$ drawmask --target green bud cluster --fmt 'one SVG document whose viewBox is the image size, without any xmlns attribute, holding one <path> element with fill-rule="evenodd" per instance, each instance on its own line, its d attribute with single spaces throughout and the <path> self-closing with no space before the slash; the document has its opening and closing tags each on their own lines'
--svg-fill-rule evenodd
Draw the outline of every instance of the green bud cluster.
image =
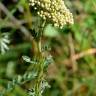
<svg viewBox="0 0 96 96">
<path fill-rule="evenodd" d="M 31 7 L 32 6 L 35 7 L 33 8 L 37 10 L 37 14 L 41 17 L 46 20 L 48 20 L 52 22 L 54 26 L 62 28 L 65 24 L 73 24 L 74 23 L 73 19 L 73 15 L 72 14 L 69 10 L 65 5 L 63 0 L 28 0 L 31 2 L 29 3 Z"/>
</svg>

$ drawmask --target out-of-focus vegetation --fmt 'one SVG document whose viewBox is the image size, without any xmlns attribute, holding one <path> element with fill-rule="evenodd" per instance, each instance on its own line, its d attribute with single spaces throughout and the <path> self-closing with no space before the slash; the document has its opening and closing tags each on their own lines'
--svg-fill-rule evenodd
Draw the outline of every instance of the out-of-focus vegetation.
<svg viewBox="0 0 96 96">
<path fill-rule="evenodd" d="M 47 63 L 50 62 L 50 56 L 51 54 L 54 60 L 53 64 L 48 65 L 46 63 L 45 69 L 48 66 L 47 73 L 45 72 L 47 75 L 46 79 L 51 87 L 46 89 L 43 94 L 43 96 L 96 96 L 96 0 L 65 0 L 66 5 L 67 5 L 73 14 L 74 18 L 74 25 L 66 26 L 62 29 L 57 30 L 49 24 L 44 30 L 42 41 L 45 52 L 44 53 L 49 61 Z M 9 92 L 11 90 L 11 92 L 6 93 L 6 96 L 35 96 L 31 94 L 33 90 L 29 90 L 33 85 L 34 83 L 31 79 L 35 78 L 35 73 L 26 75 L 33 68 L 31 63 L 30 65 L 30 58 L 32 58 L 34 53 L 33 51 L 34 47 L 33 42 L 30 42 L 32 38 L 31 39 L 31 34 L 36 40 L 39 38 L 40 34 L 38 33 L 39 29 L 36 27 L 40 26 L 39 17 L 37 20 L 34 16 L 32 19 L 32 11 L 33 9 L 29 7 L 28 3 L 25 2 L 25 0 L 0 0 L 0 92 L 4 92 L 2 91 L 6 89 L 6 86 L 9 88 Z M 19 87 L 18 84 L 15 86 L 14 90 L 10 89 L 15 83 L 20 83 Z M 22 84 L 20 82 L 20 76 L 23 76 Z M 7 86 L 11 81 L 14 84 L 10 86 Z M 25 56 L 27 56 L 31 57 L 29 58 Z M 15 81 L 18 79 L 18 82 Z M 23 55 L 23 60 L 22 58 Z"/>
</svg>

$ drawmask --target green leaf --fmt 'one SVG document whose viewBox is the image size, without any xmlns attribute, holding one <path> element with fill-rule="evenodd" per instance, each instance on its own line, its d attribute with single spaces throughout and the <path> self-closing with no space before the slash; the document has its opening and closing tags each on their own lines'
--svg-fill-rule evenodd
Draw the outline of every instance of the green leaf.
<svg viewBox="0 0 96 96">
<path fill-rule="evenodd" d="M 44 35 L 50 37 L 55 37 L 59 35 L 59 33 L 57 29 L 50 24 L 49 24 L 45 27 L 44 31 Z"/>
</svg>

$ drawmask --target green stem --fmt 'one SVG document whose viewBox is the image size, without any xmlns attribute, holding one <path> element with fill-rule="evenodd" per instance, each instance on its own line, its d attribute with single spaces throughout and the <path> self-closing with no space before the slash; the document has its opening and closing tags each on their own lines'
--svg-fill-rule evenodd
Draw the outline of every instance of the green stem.
<svg viewBox="0 0 96 96">
<path fill-rule="evenodd" d="M 42 45 L 40 44 L 42 44 L 41 40 L 42 36 L 42 33 L 41 34 L 41 35 L 38 41 L 37 42 L 37 51 L 38 49 L 37 55 L 36 55 L 39 62 L 37 66 L 38 73 L 38 77 L 35 84 L 35 94 L 36 92 L 35 96 L 42 96 L 40 86 L 41 88 L 41 83 L 44 77 L 43 75 L 44 71 L 43 73 L 44 67 L 44 58 L 42 54 Z M 43 22 L 41 31 L 42 32 L 43 32 L 44 29 L 43 29 L 45 25 L 45 20 L 44 23 Z"/>
</svg>

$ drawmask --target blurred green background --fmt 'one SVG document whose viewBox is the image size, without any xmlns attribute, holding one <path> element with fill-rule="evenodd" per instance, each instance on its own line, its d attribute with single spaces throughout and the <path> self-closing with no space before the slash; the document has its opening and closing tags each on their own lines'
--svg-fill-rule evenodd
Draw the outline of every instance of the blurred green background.
<svg viewBox="0 0 96 96">
<path fill-rule="evenodd" d="M 96 96 L 96 44 L 96 0 L 65 0 L 66 6 L 70 9 L 73 14 L 74 18 L 74 25 L 68 26 L 64 26 L 64 28 L 59 30 L 54 29 L 53 27 L 49 25 L 45 28 L 44 32 L 44 36 L 42 40 L 44 42 L 49 45 L 51 49 L 49 53 L 47 54 L 51 54 L 54 60 L 54 64 L 50 64 L 48 68 L 47 77 L 47 79 L 51 87 L 51 88 L 46 89 L 43 96 Z M 8 82 L 9 81 L 10 81 L 16 76 L 20 74 L 24 74 L 29 65 L 30 64 L 28 64 L 22 60 L 22 56 L 25 55 L 32 57 L 32 44 L 25 38 L 27 37 L 22 34 L 22 29 L 18 29 L 18 23 L 16 20 L 20 21 L 19 23 L 22 25 L 28 30 L 35 36 L 34 32 L 32 31 L 32 27 L 35 27 L 34 28 L 38 25 L 37 23 L 33 25 L 32 24 L 32 20 L 31 15 L 33 14 L 29 11 L 32 10 L 28 8 L 28 4 L 23 0 L 0 0 L 0 3 L 4 4 L 4 5 L 10 13 L 9 14 L 0 10 L 0 52 L 1 50 L 0 57 L 0 90 L 1 90 L 5 87 Z M 29 83 L 28 83 L 21 86 L 17 86 L 8 96 L 26 96 L 26 94 L 25 90 L 29 85 Z M 2 7 L 0 4 L 0 8 Z M 9 19 L 11 18 L 12 20 Z"/>
</svg>

